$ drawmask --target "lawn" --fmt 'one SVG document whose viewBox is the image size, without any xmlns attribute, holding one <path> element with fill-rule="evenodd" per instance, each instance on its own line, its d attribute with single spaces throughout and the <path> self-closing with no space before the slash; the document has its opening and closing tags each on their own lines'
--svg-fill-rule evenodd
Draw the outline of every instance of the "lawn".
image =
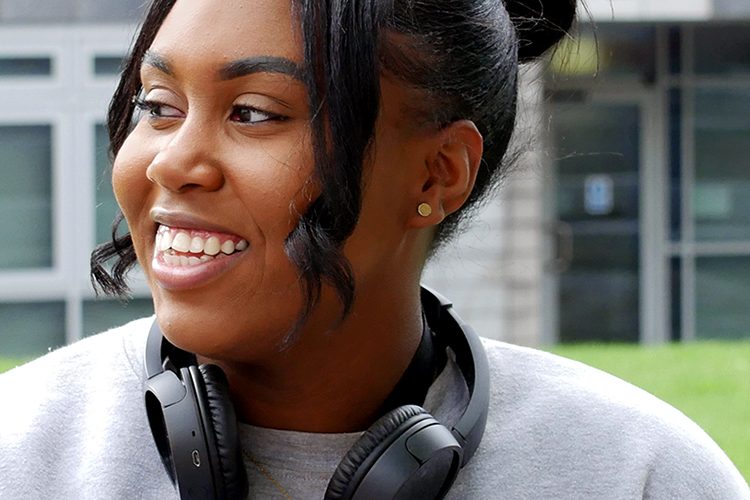
<svg viewBox="0 0 750 500">
<path fill-rule="evenodd" d="M 701 342 L 650 347 L 615 344 L 597 344 L 558 346 L 550 349 L 556 353 L 602 369 L 641 387 L 678 408 L 698 423 L 725 451 L 737 466 L 746 479 L 750 481 L 750 341 L 738 342 Z M 0 358 L 0 373 L 17 365 L 20 361 Z"/>
<path fill-rule="evenodd" d="M 737 342 L 701 342 L 650 347 L 616 344 L 589 344 L 552 347 L 552 351 L 563 356 L 578 360 L 613 374 L 642 388 L 675 406 L 699 424 L 719 445 L 729 456 L 746 479 L 750 482 L 750 341 Z"/>
<path fill-rule="evenodd" d="M 23 364 L 24 360 L 0 357 L 0 373 L 11 369 L 21 364 Z"/>
</svg>

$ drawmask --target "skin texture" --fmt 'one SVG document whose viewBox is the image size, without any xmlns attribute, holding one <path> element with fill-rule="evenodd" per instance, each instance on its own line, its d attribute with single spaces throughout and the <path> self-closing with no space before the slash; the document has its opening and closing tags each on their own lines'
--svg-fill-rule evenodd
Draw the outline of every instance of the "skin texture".
<svg viewBox="0 0 750 500">
<path fill-rule="evenodd" d="M 173 344 L 198 354 L 202 362 L 218 363 L 228 375 L 232 395 L 240 420 L 260 426 L 316 432 L 361 431 L 377 418 L 379 408 L 401 376 L 416 349 L 421 333 L 419 278 L 433 230 L 447 214 L 459 208 L 472 189 L 481 154 L 481 137 L 472 122 L 460 121 L 439 130 L 416 125 L 405 109 L 414 92 L 383 75 L 381 109 L 367 166 L 361 219 L 344 249 L 354 271 L 357 294 L 351 315 L 332 329 L 341 309 L 333 291 L 324 288 L 321 301 L 292 344 L 282 348 L 282 342 L 298 315 L 302 303 L 297 271 L 284 253 L 284 241 L 316 194 L 305 87 L 291 75 L 267 72 L 225 80 L 218 71 L 229 62 L 248 57 L 283 57 L 299 64 L 303 56 L 288 2 L 271 0 L 196 0 L 189 2 L 178 1 L 161 28 L 149 51 L 164 65 L 145 62 L 141 69 L 145 100 L 150 106 L 116 156 L 113 173 L 114 190 L 130 228 L 138 259 L 148 278 L 161 328 Z M 195 227 L 214 228 L 245 238 L 250 246 L 227 271 L 196 287 L 173 289 L 158 279 L 153 270 L 154 241 L 159 222 L 179 226 L 186 221 Z M 434 210 L 428 218 L 416 214 L 420 202 L 430 203 Z"/>
</svg>

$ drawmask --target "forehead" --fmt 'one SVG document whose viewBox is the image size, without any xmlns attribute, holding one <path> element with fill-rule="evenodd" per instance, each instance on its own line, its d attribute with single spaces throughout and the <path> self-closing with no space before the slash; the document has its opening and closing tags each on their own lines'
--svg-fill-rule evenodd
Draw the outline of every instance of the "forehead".
<svg viewBox="0 0 750 500">
<path fill-rule="evenodd" d="M 291 0 L 178 0 L 161 26 L 150 48 L 160 54 L 168 55 L 170 59 L 177 58 L 189 61 L 209 57 L 218 65 L 251 55 L 266 55 L 282 57 L 300 62 L 302 50 L 293 18 Z"/>
</svg>

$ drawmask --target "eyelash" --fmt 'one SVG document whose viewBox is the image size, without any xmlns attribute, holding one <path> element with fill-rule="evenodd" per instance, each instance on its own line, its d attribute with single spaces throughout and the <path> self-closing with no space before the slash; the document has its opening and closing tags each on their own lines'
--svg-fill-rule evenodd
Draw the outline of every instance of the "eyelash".
<svg viewBox="0 0 750 500">
<path fill-rule="evenodd" d="M 138 110 L 149 112 L 149 118 L 155 119 L 166 118 L 174 118 L 172 117 L 167 117 L 160 114 L 161 108 L 168 106 L 164 104 L 159 102 L 146 99 L 144 98 L 136 97 L 132 100 Z"/>
<path fill-rule="evenodd" d="M 283 121 L 287 119 L 285 116 L 272 113 L 250 106 L 234 105 L 230 114 L 230 119 L 241 124 L 252 125 L 260 124 L 273 121 Z M 176 118 L 172 116 L 165 116 L 160 113 L 162 107 L 172 107 L 156 101 L 138 97 L 134 97 L 133 102 L 138 109 L 142 111 L 148 111 L 150 119 L 165 119 Z M 256 114 L 263 115 L 265 118 L 253 121 L 243 121 L 233 119 L 234 117 L 247 113 L 251 115 Z"/>
</svg>

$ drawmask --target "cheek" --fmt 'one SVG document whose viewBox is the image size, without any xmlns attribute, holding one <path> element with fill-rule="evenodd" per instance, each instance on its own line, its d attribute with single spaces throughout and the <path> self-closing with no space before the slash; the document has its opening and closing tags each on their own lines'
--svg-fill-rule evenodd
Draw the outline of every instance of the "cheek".
<svg viewBox="0 0 750 500">
<path fill-rule="evenodd" d="M 318 196 L 320 189 L 312 179 L 314 167 L 314 160 L 309 146 L 301 140 L 289 141 L 278 144 L 268 144 L 251 150 L 239 148 L 225 157 L 224 166 L 225 185 L 244 207 L 245 211 L 250 214 L 263 233 L 270 238 L 286 237 L 295 228 L 301 214 L 305 212 L 311 201 Z"/>
<path fill-rule="evenodd" d="M 138 241 L 143 235 L 138 221 L 146 220 L 144 211 L 148 212 L 150 194 L 153 186 L 146 176 L 146 170 L 154 156 L 154 153 L 143 147 L 144 141 L 139 141 L 134 132 L 128 138 L 119 151 L 113 163 L 112 180 L 114 194 L 125 218 L 138 250 Z"/>
</svg>

